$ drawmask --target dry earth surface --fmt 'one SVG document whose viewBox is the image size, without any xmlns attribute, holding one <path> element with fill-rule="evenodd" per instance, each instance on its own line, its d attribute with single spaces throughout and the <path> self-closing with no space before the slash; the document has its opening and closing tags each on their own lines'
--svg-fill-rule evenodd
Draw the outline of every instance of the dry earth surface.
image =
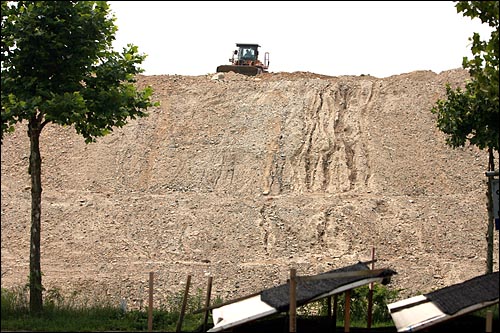
<svg viewBox="0 0 500 333">
<path fill-rule="evenodd" d="M 378 268 L 389 267 L 397 272 L 389 286 L 398 290 L 400 299 L 461 282 L 486 272 L 486 185 L 487 153 L 471 146 L 455 149 L 448 147 L 430 110 L 437 99 L 445 97 L 445 83 L 461 87 L 468 76 L 462 68 L 443 72 L 419 71 L 383 78 L 364 76 L 329 77 L 312 73 L 267 73 L 252 78 L 229 72 L 215 79 L 214 74 L 198 76 L 139 76 L 138 86 L 151 85 L 161 106 L 149 110 L 151 116 L 133 121 L 89 146 L 73 129 L 48 125 L 41 137 L 43 190 L 42 207 L 42 261 L 43 283 L 46 289 L 59 288 L 65 296 L 74 292 L 85 299 L 125 300 L 130 308 L 147 305 L 149 271 L 155 274 L 155 306 L 166 305 L 169 294 L 182 292 L 187 276 L 191 274 L 192 290 L 206 290 L 207 276 L 213 276 L 212 296 L 228 300 L 285 283 L 293 266 L 299 275 L 315 274 L 370 259 L 370 248 L 375 247 Z M 29 142 L 24 123 L 4 139 L 1 151 L 1 287 L 6 288 L 25 285 L 29 276 L 30 180 L 28 173 Z M 498 270 L 498 232 L 495 232 L 494 271 Z"/>
</svg>

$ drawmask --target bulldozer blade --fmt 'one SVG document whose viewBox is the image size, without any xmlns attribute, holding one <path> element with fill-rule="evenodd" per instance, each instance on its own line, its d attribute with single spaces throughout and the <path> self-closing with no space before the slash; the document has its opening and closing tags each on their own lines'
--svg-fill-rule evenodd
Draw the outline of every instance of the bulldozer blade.
<svg viewBox="0 0 500 333">
<path fill-rule="evenodd" d="M 254 76 L 262 72 L 260 68 L 252 66 L 248 66 L 228 65 L 222 65 L 217 67 L 217 72 L 232 72 L 230 71 L 237 73 L 250 76 Z"/>
</svg>

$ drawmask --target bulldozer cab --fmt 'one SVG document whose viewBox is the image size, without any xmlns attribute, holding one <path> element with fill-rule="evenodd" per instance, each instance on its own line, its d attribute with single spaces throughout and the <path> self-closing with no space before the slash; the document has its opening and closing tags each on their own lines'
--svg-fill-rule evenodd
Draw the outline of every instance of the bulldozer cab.
<svg viewBox="0 0 500 333">
<path fill-rule="evenodd" d="M 259 45 L 255 44 L 237 44 L 238 49 L 237 51 L 238 59 L 241 60 L 252 60 L 254 61 L 258 59 L 258 49 Z"/>
</svg>

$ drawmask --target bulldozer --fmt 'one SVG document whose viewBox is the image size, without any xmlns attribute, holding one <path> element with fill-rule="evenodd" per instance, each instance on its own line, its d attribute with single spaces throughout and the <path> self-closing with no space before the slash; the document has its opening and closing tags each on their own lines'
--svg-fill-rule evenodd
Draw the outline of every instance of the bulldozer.
<svg viewBox="0 0 500 333">
<path fill-rule="evenodd" d="M 217 72 L 233 72 L 250 76 L 255 76 L 255 75 L 267 72 L 269 65 L 269 53 L 267 52 L 265 53 L 263 63 L 259 59 L 259 50 L 260 45 L 256 44 L 247 44 L 237 43 L 236 46 L 238 49 L 233 52 L 232 58 L 229 59 L 230 65 L 221 65 L 217 67 Z"/>
</svg>

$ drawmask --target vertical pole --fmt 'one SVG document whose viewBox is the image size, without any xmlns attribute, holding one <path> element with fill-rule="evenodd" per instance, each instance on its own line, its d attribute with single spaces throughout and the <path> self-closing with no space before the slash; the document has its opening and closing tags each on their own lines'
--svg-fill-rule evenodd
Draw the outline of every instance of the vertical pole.
<svg viewBox="0 0 500 333">
<path fill-rule="evenodd" d="M 333 325 L 333 329 L 334 333 L 336 331 L 337 321 L 338 298 L 338 294 L 336 294 L 334 295 L 333 310 L 332 319 Z"/>
<path fill-rule="evenodd" d="M 351 294 L 351 290 L 346 290 L 345 293 L 345 313 L 344 328 L 344 332 L 350 332 L 350 306 Z"/>
<path fill-rule="evenodd" d="M 205 308 L 203 326 L 203 332 L 206 332 L 207 330 L 208 315 L 209 313 L 208 307 L 210 306 L 210 302 L 212 285 L 212 276 L 209 276 L 208 279 L 207 291 L 205 303 Z"/>
<path fill-rule="evenodd" d="M 179 318 L 176 329 L 176 332 L 180 332 L 181 330 L 183 319 L 185 313 L 187 302 L 187 301 L 189 290 L 190 285 L 191 275 L 188 275 L 185 289 L 182 306 Z"/>
<path fill-rule="evenodd" d="M 290 292 L 289 290 L 290 295 L 289 316 L 290 316 L 289 321 L 289 332 L 296 332 L 296 269 L 292 268 L 290 270 Z"/>
<path fill-rule="evenodd" d="M 373 287 L 374 283 L 372 281 L 369 285 L 368 300 L 368 308 L 367 325 L 367 329 L 371 329 L 372 322 L 373 302 Z M 371 256 L 371 261 L 372 259 L 371 266 L 371 270 L 375 269 L 374 268 L 375 253 L 375 249 L 372 245 Z"/>
<path fill-rule="evenodd" d="M 488 310 L 486 314 L 486 333 L 490 333 L 494 331 L 492 329 L 493 325 L 492 326 L 493 318 L 493 312 L 490 310 Z"/>
<path fill-rule="evenodd" d="M 155 273 L 151 272 L 149 274 L 149 297 L 148 316 L 148 331 L 151 332 L 152 332 L 153 326 L 153 278 L 154 274 Z"/>
<path fill-rule="evenodd" d="M 328 296 L 327 301 L 327 319 L 328 325 L 333 326 L 332 323 L 332 296 Z"/>
</svg>

